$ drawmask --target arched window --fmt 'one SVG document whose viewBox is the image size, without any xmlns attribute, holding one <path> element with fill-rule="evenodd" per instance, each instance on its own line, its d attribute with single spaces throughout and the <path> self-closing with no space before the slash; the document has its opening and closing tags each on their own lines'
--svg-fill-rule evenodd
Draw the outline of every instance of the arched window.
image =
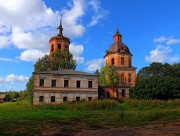
<svg viewBox="0 0 180 136">
<path fill-rule="evenodd" d="M 58 44 L 58 49 L 61 50 L 61 44 Z"/>
<path fill-rule="evenodd" d="M 114 65 L 114 58 L 111 59 L 111 64 Z"/>
<path fill-rule="evenodd" d="M 124 65 L 124 57 L 121 57 L 121 65 Z"/>
<path fill-rule="evenodd" d="M 52 44 L 51 47 L 51 52 L 55 51 L 54 50 L 54 44 Z"/>
</svg>

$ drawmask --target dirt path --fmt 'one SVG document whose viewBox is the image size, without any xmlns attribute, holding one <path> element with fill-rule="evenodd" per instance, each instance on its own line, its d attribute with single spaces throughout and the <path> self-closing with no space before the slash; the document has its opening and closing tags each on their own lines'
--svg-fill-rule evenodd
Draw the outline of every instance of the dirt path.
<svg viewBox="0 0 180 136">
<path fill-rule="evenodd" d="M 107 129 L 95 130 L 83 130 L 77 133 L 69 132 L 63 133 L 56 130 L 50 129 L 46 129 L 46 131 L 43 131 L 45 132 L 41 134 L 44 136 L 180 136 L 180 121 L 178 122 L 177 122 L 166 124 L 159 124 L 143 126 L 135 127 L 126 126 L 126 127 L 111 128 Z"/>
</svg>

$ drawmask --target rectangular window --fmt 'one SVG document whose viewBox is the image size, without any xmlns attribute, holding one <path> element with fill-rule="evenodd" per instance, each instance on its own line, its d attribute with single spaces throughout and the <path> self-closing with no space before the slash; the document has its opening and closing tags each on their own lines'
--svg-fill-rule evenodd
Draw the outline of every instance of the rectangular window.
<svg viewBox="0 0 180 136">
<path fill-rule="evenodd" d="M 52 80 L 51 86 L 54 87 L 56 87 L 56 80 Z"/>
<path fill-rule="evenodd" d="M 44 102 L 44 96 L 39 96 L 39 102 Z"/>
<path fill-rule="evenodd" d="M 79 88 L 80 88 L 80 81 L 76 81 L 76 87 Z"/>
<path fill-rule="evenodd" d="M 67 97 L 65 95 L 63 98 L 63 102 L 67 102 Z"/>
<path fill-rule="evenodd" d="M 92 97 L 88 97 L 88 101 L 92 101 Z"/>
<path fill-rule="evenodd" d="M 80 97 L 76 97 L 76 101 L 79 102 L 80 102 Z"/>
<path fill-rule="evenodd" d="M 88 88 L 92 88 L 92 81 L 88 81 Z"/>
<path fill-rule="evenodd" d="M 65 88 L 69 86 L 69 80 L 64 80 L 64 86 Z"/>
<path fill-rule="evenodd" d="M 51 96 L 51 102 L 55 102 L 55 96 Z"/>
<path fill-rule="evenodd" d="M 39 86 L 44 86 L 44 79 L 40 79 Z"/>
<path fill-rule="evenodd" d="M 128 74 L 128 81 L 131 82 L 132 78 L 131 74 Z"/>
</svg>

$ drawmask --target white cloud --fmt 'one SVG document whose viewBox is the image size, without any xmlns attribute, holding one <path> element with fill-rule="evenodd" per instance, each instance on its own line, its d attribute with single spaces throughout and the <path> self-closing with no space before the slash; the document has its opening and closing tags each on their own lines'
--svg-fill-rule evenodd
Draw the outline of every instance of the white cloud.
<svg viewBox="0 0 180 136">
<path fill-rule="evenodd" d="M 36 33 L 30 32 L 25 32 L 18 28 L 14 28 L 12 31 L 12 35 L 11 39 L 15 46 L 16 47 L 19 49 L 37 49 L 41 50 L 46 51 L 49 49 L 48 39 L 49 40 L 48 32 L 45 33 L 45 32 L 42 33 L 37 31 Z"/>
<path fill-rule="evenodd" d="M 9 37 L 5 36 L 0 36 L 0 50 L 1 48 L 5 48 L 9 47 L 10 40 Z"/>
<path fill-rule="evenodd" d="M 28 50 L 24 50 L 26 51 L 22 52 L 20 56 L 18 57 L 20 60 L 32 62 L 30 61 L 35 62 L 40 58 L 42 58 L 45 54 L 46 56 L 47 52 L 43 52 L 39 50 L 30 49 Z"/>
<path fill-rule="evenodd" d="M 21 75 L 10 74 L 5 77 L 0 77 L 0 82 L 27 82 L 29 78 L 29 77 Z"/>
<path fill-rule="evenodd" d="M 0 58 L 0 61 L 4 61 L 13 62 L 18 62 L 18 60 L 11 59 L 7 58 Z"/>
<path fill-rule="evenodd" d="M 158 38 L 154 38 L 153 41 L 156 42 L 162 42 L 160 43 L 165 42 L 166 45 L 170 45 L 180 43 L 180 39 L 176 39 L 172 37 L 174 36 L 168 37 L 162 36 Z"/>
<path fill-rule="evenodd" d="M 64 31 L 65 35 L 72 37 L 78 37 L 83 35 L 85 31 L 85 27 L 81 24 L 79 23 L 81 18 L 85 13 L 85 9 L 83 5 L 85 4 L 84 1 L 85 0 L 73 0 L 73 4 L 69 5 L 71 6 L 71 9 L 70 10 L 64 9 L 62 10 L 63 18 L 63 23 Z"/>
<path fill-rule="evenodd" d="M 92 7 L 95 13 L 95 15 L 93 15 L 89 24 L 87 25 L 89 26 L 93 26 L 97 24 L 100 20 L 105 18 L 109 13 L 110 12 L 106 10 L 101 7 L 101 3 L 97 0 L 92 0 L 89 2 L 89 6 Z"/>
<path fill-rule="evenodd" d="M 180 57 L 177 55 L 176 55 L 172 57 L 169 57 L 169 62 L 180 62 Z"/>
<path fill-rule="evenodd" d="M 86 70 L 87 71 L 94 71 L 98 69 L 99 71 L 104 62 L 104 59 L 99 58 L 101 59 L 97 59 L 90 61 L 86 62 L 87 67 Z"/>
<path fill-rule="evenodd" d="M 168 45 L 180 43 L 180 39 L 176 39 L 172 38 L 173 39 L 169 39 L 166 43 L 166 45 Z"/>
<path fill-rule="evenodd" d="M 153 41 L 156 42 L 163 42 L 167 40 L 169 38 L 167 38 L 163 36 L 162 36 L 158 38 L 154 38 Z"/>
<path fill-rule="evenodd" d="M 72 54 L 73 54 L 73 58 L 75 59 L 78 64 L 83 63 L 84 62 L 84 58 L 80 56 L 83 52 L 84 50 L 84 49 L 83 45 L 76 45 L 72 43 L 70 45 L 70 49 L 69 49 Z"/>
<path fill-rule="evenodd" d="M 0 34 L 7 34 L 5 33 L 10 32 L 10 28 L 7 28 L 7 26 L 0 24 Z"/>
<path fill-rule="evenodd" d="M 30 30 L 41 27 L 49 25 L 53 25 L 57 20 L 58 14 L 58 12 L 53 12 L 51 8 L 48 8 L 42 0 L 33 0 L 29 1 L 25 0 L 6 0 L 6 2 L 3 1 L 5 0 L 0 0 L 0 7 L 1 19 L 0 24 L 4 24 L 6 26 L 18 27 L 24 30 Z"/>
<path fill-rule="evenodd" d="M 150 55 L 145 57 L 145 60 L 148 62 L 162 62 L 160 63 L 164 62 L 168 62 L 172 63 L 170 62 L 175 62 L 179 60 L 179 56 L 171 56 L 168 54 L 172 52 L 172 49 L 168 46 L 158 45 L 154 50 L 150 51 Z"/>
</svg>

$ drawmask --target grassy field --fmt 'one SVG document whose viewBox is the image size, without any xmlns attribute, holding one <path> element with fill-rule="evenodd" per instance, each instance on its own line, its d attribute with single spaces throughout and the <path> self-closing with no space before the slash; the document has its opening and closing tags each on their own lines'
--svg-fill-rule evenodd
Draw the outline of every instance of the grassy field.
<svg viewBox="0 0 180 136">
<path fill-rule="evenodd" d="M 88 102 L 70 103 L 66 103 L 58 105 L 49 105 L 33 106 L 25 100 L 16 102 L 0 104 L 0 135 L 24 135 L 41 135 L 43 131 L 50 129 L 55 131 L 66 132 L 72 132 L 72 133 L 80 131 L 83 129 L 100 129 L 112 127 L 125 126 L 135 126 L 151 124 L 162 123 L 166 123 L 180 120 L 180 100 L 165 101 L 155 100 L 103 100 Z"/>
</svg>

